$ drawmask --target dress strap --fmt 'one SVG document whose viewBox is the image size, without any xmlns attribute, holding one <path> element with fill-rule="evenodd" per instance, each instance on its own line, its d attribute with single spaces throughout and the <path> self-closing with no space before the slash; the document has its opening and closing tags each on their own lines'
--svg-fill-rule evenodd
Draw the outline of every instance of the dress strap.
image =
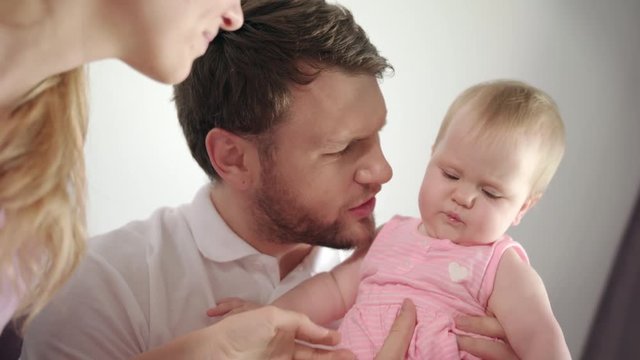
<svg viewBox="0 0 640 360">
<path fill-rule="evenodd" d="M 504 237 L 493 244 L 493 251 L 491 257 L 488 262 L 482 282 L 479 295 L 480 302 L 485 308 L 488 304 L 488 301 L 493 289 L 497 271 L 501 258 L 508 249 L 513 248 L 520 257 L 524 263 L 529 264 L 529 259 L 523 247 L 517 242 L 507 235 L 504 236 Z"/>
</svg>

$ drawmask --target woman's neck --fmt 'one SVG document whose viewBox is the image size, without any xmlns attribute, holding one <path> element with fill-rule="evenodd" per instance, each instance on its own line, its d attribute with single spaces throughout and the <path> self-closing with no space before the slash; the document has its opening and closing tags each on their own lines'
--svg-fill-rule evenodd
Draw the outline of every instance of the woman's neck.
<svg viewBox="0 0 640 360">
<path fill-rule="evenodd" d="M 14 107 L 27 92 L 47 77 L 75 68 L 89 61 L 117 55 L 116 42 L 109 38 L 107 24 L 101 20 L 105 15 L 100 16 L 97 7 L 101 2 L 93 0 L 1 0 L 0 8 L 0 118 Z"/>
</svg>

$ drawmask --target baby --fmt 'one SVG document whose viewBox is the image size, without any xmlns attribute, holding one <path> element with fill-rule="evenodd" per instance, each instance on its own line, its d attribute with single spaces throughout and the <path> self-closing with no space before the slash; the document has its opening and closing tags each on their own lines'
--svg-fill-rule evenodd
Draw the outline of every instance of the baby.
<svg viewBox="0 0 640 360">
<path fill-rule="evenodd" d="M 524 248 L 505 234 L 509 227 L 518 224 L 526 213 L 538 202 L 557 169 L 564 152 L 564 127 L 556 106 L 550 97 L 538 89 L 518 81 L 494 81 L 473 86 L 462 93 L 451 106 L 440 127 L 419 193 L 420 218 L 396 216 L 382 227 L 369 249 L 357 252 L 348 260 L 328 273 L 318 274 L 273 302 L 277 306 L 306 313 L 314 321 L 325 323 L 344 317 L 339 328 L 343 346 L 351 350 L 361 359 L 373 359 L 384 340 L 404 299 L 409 297 L 415 303 L 418 316 L 414 337 L 407 353 L 407 359 L 469 359 L 476 358 L 457 349 L 454 320 L 457 315 L 495 316 L 504 328 L 507 340 L 520 359 L 569 359 L 570 355 L 561 330 L 554 316 L 542 281 L 529 263 Z M 209 315 L 217 315 L 244 305 L 239 300 L 220 301 Z"/>
</svg>

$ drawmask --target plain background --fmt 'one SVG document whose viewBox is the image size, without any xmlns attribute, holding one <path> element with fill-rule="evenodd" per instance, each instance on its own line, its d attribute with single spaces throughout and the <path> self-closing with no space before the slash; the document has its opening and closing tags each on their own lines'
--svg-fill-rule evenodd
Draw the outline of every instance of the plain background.
<svg viewBox="0 0 640 360">
<path fill-rule="evenodd" d="M 379 50 L 395 67 L 395 75 L 380 82 L 389 110 L 388 123 L 381 135 L 383 148 L 394 171 L 394 177 L 379 195 L 376 215 L 379 222 L 385 222 L 394 214 L 418 216 L 417 195 L 432 143 L 442 117 L 453 98 L 465 88 L 477 82 L 498 78 L 513 78 L 526 81 L 547 91 L 558 103 L 567 128 L 567 153 L 554 180 L 543 199 L 511 234 L 525 246 L 535 267 L 545 282 L 553 307 L 574 357 L 579 357 L 640 184 L 640 121 L 637 110 L 640 99 L 640 3 L 636 0 L 572 0 L 504 1 L 343 0 Z M 91 120 L 86 150 L 89 181 L 89 231 L 93 235 L 118 227 L 131 220 L 146 218 L 157 207 L 188 202 L 206 179 L 189 154 L 175 115 L 170 87 L 152 82 L 117 61 L 102 61 L 91 66 Z"/>
</svg>

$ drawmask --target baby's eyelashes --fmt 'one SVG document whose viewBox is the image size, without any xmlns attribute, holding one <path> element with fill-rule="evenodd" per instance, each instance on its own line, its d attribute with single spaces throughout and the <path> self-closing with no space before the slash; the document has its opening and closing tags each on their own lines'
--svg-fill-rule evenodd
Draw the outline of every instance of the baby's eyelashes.
<svg viewBox="0 0 640 360">
<path fill-rule="evenodd" d="M 449 179 L 454 180 L 458 180 L 459 178 L 459 176 L 454 172 L 450 170 L 448 170 L 442 169 L 442 172 L 443 176 Z"/>
<path fill-rule="evenodd" d="M 492 199 L 497 199 L 502 198 L 502 195 L 498 192 L 494 190 L 490 189 L 482 189 L 483 193 L 488 197 Z"/>
</svg>

